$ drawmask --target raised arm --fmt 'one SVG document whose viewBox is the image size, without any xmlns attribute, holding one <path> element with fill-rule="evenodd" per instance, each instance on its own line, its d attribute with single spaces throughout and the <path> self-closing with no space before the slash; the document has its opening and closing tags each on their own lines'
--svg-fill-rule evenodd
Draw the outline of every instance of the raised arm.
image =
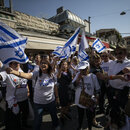
<svg viewBox="0 0 130 130">
<path fill-rule="evenodd" d="M 102 73 L 98 72 L 97 74 L 96 72 L 96 75 L 99 79 L 104 80 L 112 80 L 119 79 L 124 81 L 128 81 L 125 77 L 125 75 L 110 75 L 109 77 L 107 73 Z"/>
<path fill-rule="evenodd" d="M 14 70 L 13 69 L 9 67 L 9 68 L 6 69 L 6 72 L 9 74 L 13 74 L 19 77 L 27 79 L 31 79 L 32 77 L 32 73 L 27 73 L 21 72 Z"/>
</svg>

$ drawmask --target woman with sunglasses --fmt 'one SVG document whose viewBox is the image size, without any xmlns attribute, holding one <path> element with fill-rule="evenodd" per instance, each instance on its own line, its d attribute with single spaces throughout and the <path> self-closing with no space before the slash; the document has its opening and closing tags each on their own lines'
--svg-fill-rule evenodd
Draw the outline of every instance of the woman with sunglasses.
<svg viewBox="0 0 130 130">
<path fill-rule="evenodd" d="M 52 119 L 52 123 L 55 130 L 59 130 L 60 129 L 59 125 L 58 116 L 57 118 L 56 102 L 59 102 L 58 92 L 57 91 L 56 82 L 52 73 L 52 68 L 50 64 L 47 60 L 42 59 L 39 67 L 40 69 L 35 71 L 31 73 L 26 73 L 17 71 L 10 68 L 7 69 L 8 73 L 14 74 L 20 77 L 22 77 L 28 79 L 36 79 L 37 76 L 37 80 L 34 89 L 34 117 L 35 115 L 34 124 L 34 130 L 40 130 L 42 120 L 42 116 L 45 109 L 47 109 L 48 110 L 50 114 Z"/>
<path fill-rule="evenodd" d="M 103 70 L 108 73 L 109 69 L 109 67 L 111 63 L 113 60 L 112 61 L 109 57 L 109 53 L 106 51 L 101 53 L 101 58 L 102 60 L 101 65 L 100 65 Z"/>
<path fill-rule="evenodd" d="M 75 104 L 77 105 L 78 111 L 78 126 L 77 130 L 80 130 L 82 128 L 82 124 L 85 111 L 86 111 L 86 115 L 87 119 L 88 129 L 91 130 L 92 128 L 93 121 L 95 117 L 95 105 L 91 106 L 92 107 L 87 107 L 80 104 L 79 102 L 80 94 L 82 89 L 85 89 L 85 91 L 96 103 L 97 101 L 97 96 L 100 89 L 100 87 L 97 79 L 95 75 L 89 72 L 90 68 L 89 63 L 87 61 L 83 61 L 78 64 L 77 68 L 79 71 L 72 81 L 76 87 L 75 98 Z"/>
</svg>

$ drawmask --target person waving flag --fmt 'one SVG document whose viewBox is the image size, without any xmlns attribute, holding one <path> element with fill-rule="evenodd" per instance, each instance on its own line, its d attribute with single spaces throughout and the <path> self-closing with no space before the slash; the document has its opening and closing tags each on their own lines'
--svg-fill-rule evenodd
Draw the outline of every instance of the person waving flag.
<svg viewBox="0 0 130 130">
<path fill-rule="evenodd" d="M 21 63 L 26 63 L 28 60 L 28 58 L 24 52 L 24 50 L 26 46 L 27 40 L 28 39 L 21 36 L 14 30 L 7 25 L 0 21 L 0 60 L 1 60 L 3 64 L 8 64 L 13 61 L 15 61 Z"/>
<path fill-rule="evenodd" d="M 89 48 L 89 45 L 85 36 L 85 32 L 83 30 L 82 34 L 81 41 L 79 45 L 78 56 L 79 61 L 85 61 L 89 60 L 89 56 L 88 55 L 85 51 L 86 48 Z"/>
<path fill-rule="evenodd" d="M 72 55 L 70 54 L 73 54 L 76 50 L 76 45 L 78 40 L 78 36 L 80 29 L 81 28 L 77 28 L 75 32 L 69 39 L 63 47 L 62 51 L 61 52 L 60 57 L 61 59 L 68 58 Z"/>
<path fill-rule="evenodd" d="M 97 38 L 93 43 L 92 47 L 99 53 L 103 52 L 106 48 L 104 44 Z"/>
</svg>

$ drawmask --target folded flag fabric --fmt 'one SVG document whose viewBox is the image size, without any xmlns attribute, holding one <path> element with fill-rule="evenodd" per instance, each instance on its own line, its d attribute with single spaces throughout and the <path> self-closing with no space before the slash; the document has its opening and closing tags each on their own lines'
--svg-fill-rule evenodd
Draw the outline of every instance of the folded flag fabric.
<svg viewBox="0 0 130 130">
<path fill-rule="evenodd" d="M 79 45 L 78 56 L 79 61 L 84 61 L 89 60 L 89 57 L 85 50 L 87 48 L 89 48 L 89 45 L 85 36 L 85 32 L 83 30 L 82 34 L 81 41 Z"/>
<path fill-rule="evenodd" d="M 93 43 L 92 47 L 99 53 L 103 52 L 105 49 L 106 48 L 104 44 L 98 39 L 96 39 Z"/>
<path fill-rule="evenodd" d="M 8 64 L 13 61 L 15 61 L 21 63 L 26 63 L 28 60 L 28 58 L 24 52 L 26 46 L 27 40 L 28 39 L 21 36 L 14 30 L 7 25 L 0 21 L 0 60 L 1 60 L 3 64 Z"/>
<path fill-rule="evenodd" d="M 80 28 L 77 28 L 75 32 L 69 39 L 63 47 L 62 52 L 61 50 L 60 58 L 62 59 L 70 57 L 72 53 L 73 54 L 76 50 L 76 46 L 78 39 L 78 33 L 79 35 Z"/>
<path fill-rule="evenodd" d="M 89 57 L 87 53 L 83 50 L 78 53 L 78 57 L 79 61 L 85 61 L 89 60 Z"/>
<path fill-rule="evenodd" d="M 56 49 L 51 53 L 57 55 L 59 57 L 63 48 L 62 46 L 57 46 Z"/>
</svg>

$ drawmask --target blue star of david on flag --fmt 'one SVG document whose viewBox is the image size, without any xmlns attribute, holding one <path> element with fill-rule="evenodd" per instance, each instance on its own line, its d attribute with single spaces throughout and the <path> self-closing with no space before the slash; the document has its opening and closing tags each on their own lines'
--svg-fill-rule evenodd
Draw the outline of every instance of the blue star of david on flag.
<svg viewBox="0 0 130 130">
<path fill-rule="evenodd" d="M 7 25 L 0 21 L 0 60 L 1 60 L 3 64 L 8 64 L 13 61 L 15 61 L 21 63 L 26 63 L 28 60 L 28 58 L 24 52 L 26 46 L 27 40 L 28 39 L 21 36 L 14 30 Z"/>
<path fill-rule="evenodd" d="M 16 53 L 15 56 L 19 56 L 17 57 L 22 58 L 24 55 L 24 53 L 21 48 L 18 48 L 18 50 L 14 52 Z"/>
<path fill-rule="evenodd" d="M 106 47 L 105 46 L 99 39 L 96 39 L 93 43 L 92 47 L 99 53 L 100 53 L 105 50 Z"/>
<path fill-rule="evenodd" d="M 78 57 L 79 61 L 88 61 L 89 59 L 89 58 L 88 54 L 84 51 L 83 50 L 78 53 Z"/>
<path fill-rule="evenodd" d="M 75 52 L 76 50 L 76 46 L 72 46 L 71 49 L 72 52 Z"/>
</svg>

